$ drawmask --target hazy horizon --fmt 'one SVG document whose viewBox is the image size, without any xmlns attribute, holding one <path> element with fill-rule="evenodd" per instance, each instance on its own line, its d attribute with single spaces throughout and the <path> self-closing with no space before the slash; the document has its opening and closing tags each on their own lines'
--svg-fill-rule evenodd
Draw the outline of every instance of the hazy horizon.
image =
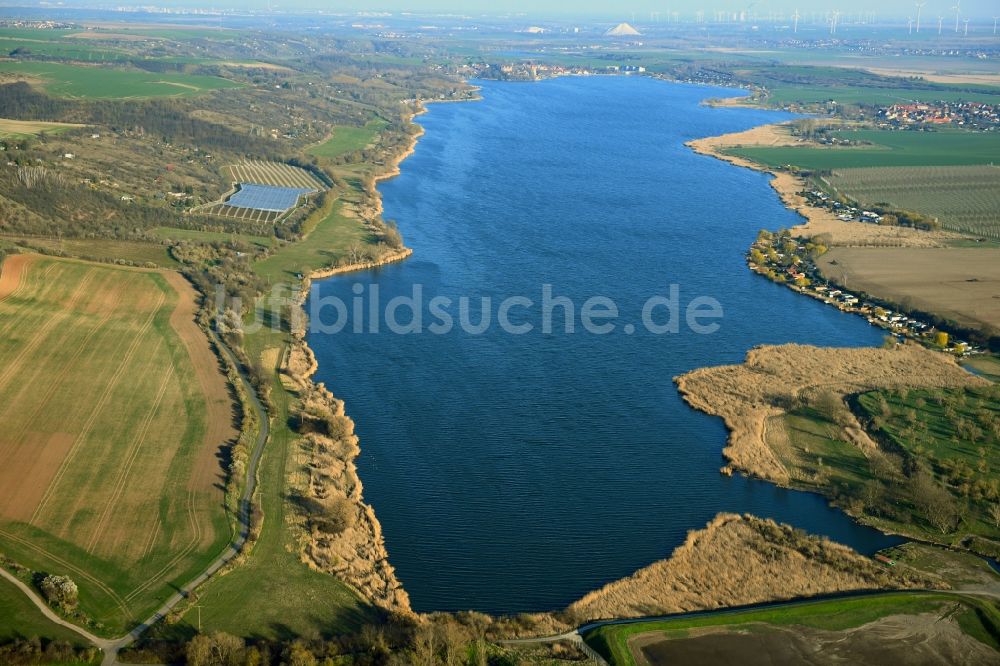
<svg viewBox="0 0 1000 666">
<path fill-rule="evenodd" d="M 338 2 L 326 2 L 321 0 L 213 0 L 206 2 L 199 0 L 145 0 L 133 3 L 120 2 L 110 5 L 98 0 L 73 0 L 57 3 L 8 0 L 2 4 L 7 7 L 116 9 L 124 7 L 133 8 L 235 9 L 280 11 L 373 12 L 445 13 L 459 15 L 488 15 L 523 14 L 527 16 L 574 17 L 643 22 L 649 22 L 654 11 L 663 22 L 669 14 L 678 13 L 682 19 L 690 20 L 701 10 L 708 19 L 720 11 L 733 15 L 743 12 L 764 21 L 771 15 L 789 16 L 796 10 L 803 16 L 821 15 L 838 10 L 843 18 L 860 14 L 882 17 L 912 17 L 916 15 L 915 3 L 907 0 L 889 0 L 873 8 L 872 3 L 861 0 L 832 0 L 815 4 L 792 0 L 773 2 L 753 2 L 746 0 L 716 0 L 709 2 L 665 2 L 661 0 L 635 0 L 616 6 L 603 0 L 577 0 L 570 9 L 565 3 L 552 0 L 508 0 L 501 4 L 488 0 L 345 0 Z M 1000 13 L 1000 8 L 990 0 L 961 0 L 961 14 L 962 18 L 992 18 Z M 954 0 L 927 1 L 922 8 L 921 15 L 928 20 L 942 16 L 954 20 Z"/>
</svg>

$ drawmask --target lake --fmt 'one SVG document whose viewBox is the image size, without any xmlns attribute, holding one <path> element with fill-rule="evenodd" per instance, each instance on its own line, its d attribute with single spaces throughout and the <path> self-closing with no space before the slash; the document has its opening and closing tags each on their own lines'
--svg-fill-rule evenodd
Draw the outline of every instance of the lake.
<svg viewBox="0 0 1000 666">
<path fill-rule="evenodd" d="M 391 560 L 418 611 L 471 609 L 496 613 L 559 609 L 596 587 L 664 557 L 720 511 L 748 512 L 782 521 L 869 552 L 897 541 L 856 524 L 817 496 L 719 473 L 726 433 L 721 420 L 690 410 L 677 394 L 672 377 L 701 366 L 740 362 L 749 348 L 764 343 L 796 342 L 840 346 L 876 346 L 884 335 L 865 321 L 771 283 L 746 269 L 744 255 L 759 229 L 789 227 L 800 219 L 781 205 L 764 175 L 692 153 L 683 142 L 789 118 L 786 113 L 702 107 L 701 100 L 738 92 L 662 82 L 642 77 L 590 77 L 527 83 L 484 82 L 480 103 L 437 104 L 417 120 L 427 131 L 397 178 L 381 183 L 386 218 L 396 220 L 413 257 L 403 263 L 317 282 L 311 297 L 366 303 L 376 289 L 382 304 L 421 290 L 421 333 L 395 333 L 383 318 L 376 333 L 363 312 L 339 332 L 309 333 L 320 367 L 317 377 L 344 401 L 362 442 L 358 465 L 366 496 L 381 520 Z M 598 295 L 618 309 L 611 333 L 587 332 L 582 325 L 583 304 Z M 434 333 L 429 300 L 450 298 L 451 331 Z M 693 322 L 715 333 L 696 332 L 684 319 L 687 307 L 714 315 Z M 491 325 L 482 333 L 469 332 L 481 319 L 483 298 L 490 298 Z M 413 314 L 404 306 L 394 308 L 392 320 L 406 328 Z M 460 298 L 471 303 L 467 326 L 460 324 Z M 504 327 L 498 324 L 500 304 L 511 297 Z M 552 331 L 543 331 L 546 288 Z M 679 314 L 678 332 L 667 332 L 671 311 Z M 566 313 L 571 307 L 574 332 L 566 331 Z"/>
</svg>

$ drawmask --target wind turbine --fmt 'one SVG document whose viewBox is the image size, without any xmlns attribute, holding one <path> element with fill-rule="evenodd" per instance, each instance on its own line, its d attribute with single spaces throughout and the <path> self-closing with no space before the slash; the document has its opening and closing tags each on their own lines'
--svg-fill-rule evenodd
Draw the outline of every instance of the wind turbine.
<svg viewBox="0 0 1000 666">
<path fill-rule="evenodd" d="M 913 29 L 913 18 L 911 17 L 909 18 L 908 19 L 908 34 L 912 35 Z"/>
<path fill-rule="evenodd" d="M 938 19 L 938 35 L 940 36 L 942 32 L 943 16 L 939 16 Z"/>
<path fill-rule="evenodd" d="M 993 35 L 996 36 L 997 34 L 997 23 L 1000 18 L 995 16 L 994 19 L 994 26 Z"/>
<path fill-rule="evenodd" d="M 835 11 L 832 13 L 831 30 L 831 34 L 835 34 L 840 13 L 839 11 Z"/>
<path fill-rule="evenodd" d="M 968 31 L 970 19 L 964 19 L 964 36 L 968 37 Z"/>
<path fill-rule="evenodd" d="M 960 4 L 960 0 L 958 0 L 953 8 L 952 8 L 955 12 L 955 33 L 957 34 L 959 30 L 959 24 Z"/>
<path fill-rule="evenodd" d="M 924 2 L 919 2 L 915 3 L 917 11 L 916 20 L 916 32 L 919 33 L 920 31 L 920 24 L 921 14 L 922 8 L 927 4 L 925 0 Z"/>
<path fill-rule="evenodd" d="M 799 18 L 800 18 L 799 11 L 796 9 L 793 15 L 793 33 L 797 34 L 797 26 Z M 995 20 L 995 24 L 994 35 L 996 32 L 996 18 Z"/>
</svg>

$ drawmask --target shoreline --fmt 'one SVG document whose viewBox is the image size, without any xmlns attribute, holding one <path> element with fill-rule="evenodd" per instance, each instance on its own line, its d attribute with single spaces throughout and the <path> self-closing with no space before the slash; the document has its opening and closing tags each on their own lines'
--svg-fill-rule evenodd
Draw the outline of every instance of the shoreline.
<svg viewBox="0 0 1000 666">
<path fill-rule="evenodd" d="M 744 158 L 724 153 L 725 149 L 742 145 L 785 146 L 810 145 L 806 142 L 795 139 L 785 131 L 796 120 L 789 120 L 754 127 L 747 130 L 687 141 L 684 145 L 696 153 L 771 176 L 769 183 L 785 207 L 803 217 L 803 222 L 790 228 L 793 233 L 811 238 L 821 234 L 829 234 L 832 240 L 829 246 L 848 247 L 945 247 L 949 241 L 963 237 L 959 234 L 946 231 L 926 231 L 905 227 L 889 227 L 860 222 L 846 222 L 838 219 L 831 211 L 811 206 L 799 193 L 810 188 L 804 179 L 789 172 L 771 168 Z"/>
<path fill-rule="evenodd" d="M 329 408 L 343 422 L 348 433 L 349 445 L 341 457 L 342 468 L 338 469 L 342 483 L 336 489 L 356 508 L 360 530 L 351 527 L 354 541 L 336 553 L 332 543 L 303 545 L 301 554 L 307 565 L 335 576 L 375 606 L 405 615 L 415 615 L 410 605 L 408 593 L 395 574 L 385 543 L 381 525 L 373 507 L 364 501 L 363 484 L 355 463 L 360 451 L 360 441 L 354 433 L 355 422 L 347 413 L 346 405 L 322 383 L 313 379 L 320 366 L 306 338 L 306 313 L 304 305 L 310 294 L 313 281 L 374 268 L 403 261 L 413 255 L 413 249 L 405 246 L 371 261 L 316 269 L 303 276 L 299 283 L 299 293 L 292 306 L 299 309 L 292 314 L 292 343 L 281 371 L 290 379 L 302 399 L 314 399 Z M 397 177 L 401 172 L 401 164 L 416 151 L 417 144 L 426 131 L 413 120 L 428 112 L 427 103 L 479 101 L 479 96 L 465 100 L 437 100 L 419 101 L 406 122 L 418 128 L 412 134 L 406 148 L 391 158 L 386 170 L 371 177 L 371 190 L 365 189 L 375 200 L 372 218 L 378 219 L 384 212 L 383 199 L 377 188 L 378 183 Z"/>
</svg>

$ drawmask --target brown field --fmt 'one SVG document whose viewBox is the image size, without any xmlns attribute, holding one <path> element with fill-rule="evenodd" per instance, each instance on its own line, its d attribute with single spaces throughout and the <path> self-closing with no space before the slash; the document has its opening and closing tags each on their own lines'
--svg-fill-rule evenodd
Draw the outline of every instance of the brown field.
<svg viewBox="0 0 1000 666">
<path fill-rule="evenodd" d="M 196 292 L 178 275 L 33 256 L 13 256 L 4 263 L 0 286 L 7 294 L 0 304 L 0 417 L 0 456 L 6 462 L 0 469 L 0 550 L 33 569 L 69 574 L 80 586 L 82 610 L 108 627 L 119 628 L 144 615 L 172 591 L 167 583 L 188 575 L 221 551 L 231 532 L 223 507 L 221 448 L 235 437 L 233 408 L 226 381 L 205 336 L 194 322 Z"/>
<path fill-rule="evenodd" d="M 0 272 L 0 301 L 4 300 L 10 295 L 16 292 L 21 284 L 25 272 L 27 271 L 32 259 L 31 255 L 15 255 L 7 258 L 2 265 L 2 272 Z"/>
<path fill-rule="evenodd" d="M 1000 84 L 1000 74 L 980 72 L 954 73 L 938 72 L 923 70 L 882 68 L 876 67 L 869 67 L 865 70 L 881 76 L 910 77 L 920 77 L 930 82 L 950 84 L 972 84 L 996 86 Z"/>
<path fill-rule="evenodd" d="M 902 665 L 951 664 L 1000 664 L 1000 655 L 964 632 L 954 618 L 958 604 L 943 604 L 938 612 L 884 617 L 861 626 L 841 631 L 834 631 L 798 625 L 782 626 L 754 623 L 734 628 L 716 627 L 691 630 L 685 637 L 669 637 L 662 632 L 639 634 L 629 639 L 629 647 L 638 666 L 657 666 L 671 664 L 720 664 L 737 663 L 751 666 L 790 663 L 809 665 L 834 664 L 898 664 Z"/>
<path fill-rule="evenodd" d="M 974 328 L 989 326 L 1000 328 L 1000 247 L 976 248 L 835 248 L 819 259 L 818 266 L 826 277 L 846 285 L 849 289 L 861 290 L 873 295 L 937 314 Z"/>
</svg>

